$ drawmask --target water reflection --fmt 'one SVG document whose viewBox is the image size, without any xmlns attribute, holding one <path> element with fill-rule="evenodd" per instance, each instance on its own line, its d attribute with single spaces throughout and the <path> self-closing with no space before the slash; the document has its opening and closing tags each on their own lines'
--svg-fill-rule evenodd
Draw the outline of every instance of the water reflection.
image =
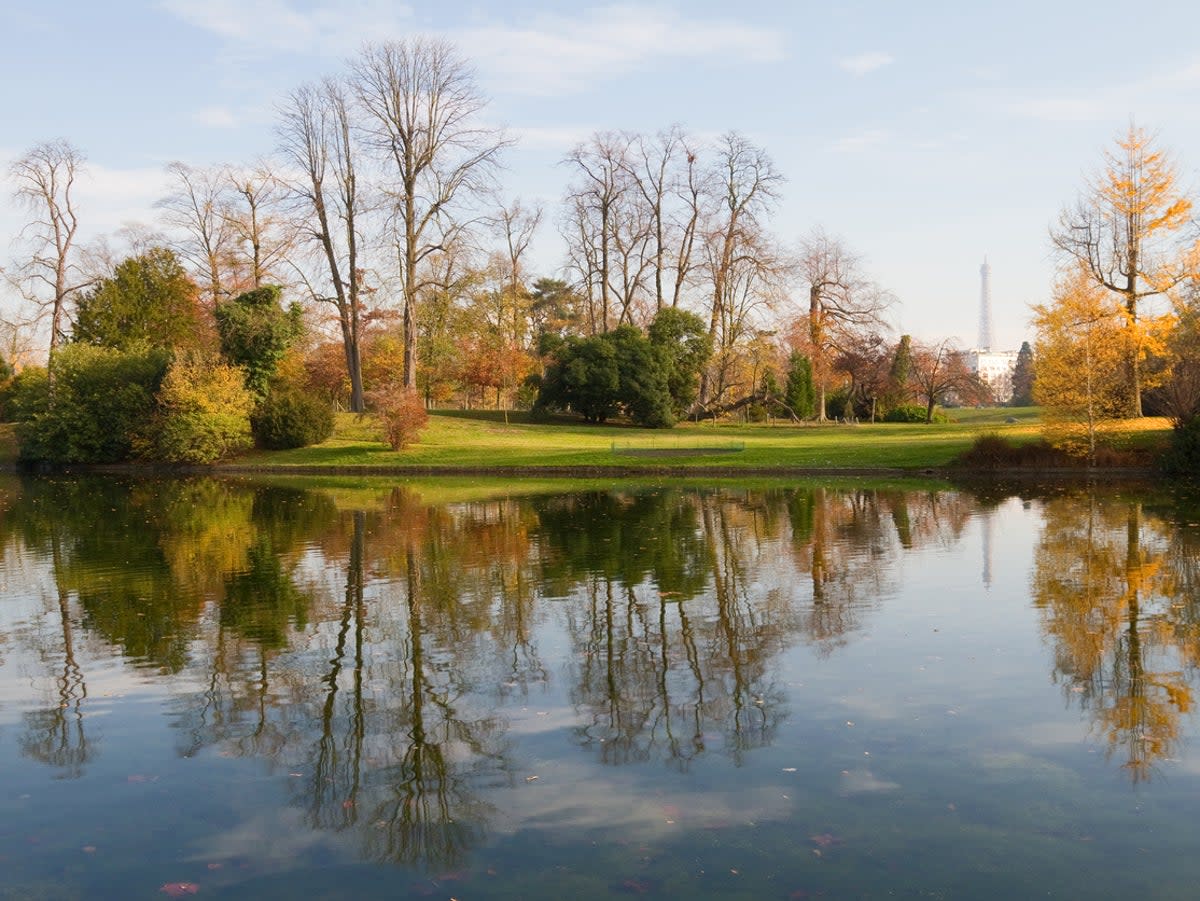
<svg viewBox="0 0 1200 901">
<path fill-rule="evenodd" d="M 116 654 L 170 685 L 177 752 L 263 759 L 287 771 L 291 801 L 312 828 L 350 836 L 364 858 L 441 868 L 459 866 L 493 828 L 496 788 L 523 785 L 529 761 L 517 753 L 513 710 L 557 695 L 571 711 L 566 724 L 547 722 L 572 748 L 607 766 L 659 763 L 683 772 L 708 754 L 742 765 L 755 750 L 772 744 L 795 708 L 780 659 L 798 645 L 826 659 L 844 649 L 901 587 L 900 565 L 907 553 L 959 544 L 974 516 L 989 517 L 1002 496 L 947 491 L 818 486 L 690 490 L 666 488 L 471 498 L 442 503 L 404 486 L 320 490 L 219 480 L 136 481 L 62 479 L 29 481 L 0 495 L 0 543 L 44 566 L 54 588 L 8 641 L 23 643 L 40 661 L 44 705 L 25 714 L 21 752 L 70 776 L 82 775 L 102 744 L 89 730 L 86 661 Z M 1179 526 L 1181 502 L 1108 499 L 1080 490 L 1027 497 L 1043 509 L 1032 569 L 1033 601 L 1054 652 L 1054 674 L 1136 780 L 1148 779 L 1156 763 L 1176 753 L 1200 658 L 1198 529 Z M 991 530 L 983 550 L 984 579 L 990 581 Z"/>
<path fill-rule="evenodd" d="M 1193 708 L 1193 689 L 1200 652 L 1199 594 L 1194 591 L 1197 553 L 1194 529 L 1179 529 L 1172 521 L 1146 509 L 1140 499 L 1114 499 L 1102 505 L 1094 492 L 1078 492 L 1048 499 L 1044 506 L 1044 526 L 1035 552 L 1033 592 L 1046 635 L 1054 644 L 1054 677 L 1064 685 L 1068 697 L 1086 711 L 1111 755 L 1118 755 L 1135 783 L 1149 778 L 1156 763 L 1175 755 L 1181 732 L 1181 717 Z"/>
</svg>

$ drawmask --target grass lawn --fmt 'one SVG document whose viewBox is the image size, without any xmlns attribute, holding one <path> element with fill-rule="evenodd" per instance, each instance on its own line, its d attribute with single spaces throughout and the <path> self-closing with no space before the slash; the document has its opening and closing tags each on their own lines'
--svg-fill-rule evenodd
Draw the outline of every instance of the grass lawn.
<svg viewBox="0 0 1200 901">
<path fill-rule="evenodd" d="M 432 413 L 419 442 L 399 453 L 385 446 L 371 417 L 340 414 L 334 437 L 320 445 L 287 451 L 253 453 L 237 460 L 237 465 L 285 469 L 289 467 L 414 469 L 418 471 L 444 469 L 460 470 L 602 468 L 635 469 L 649 474 L 690 469 L 719 472 L 813 469 L 921 470 L 946 466 L 980 434 L 996 433 L 1018 442 L 1039 437 L 1037 409 L 953 410 L 958 422 L 943 424 L 681 424 L 670 430 L 649 430 L 620 425 L 591 426 L 572 420 L 532 423 L 525 414 L 510 413 L 506 424 L 502 413 L 490 411 L 441 411 Z M 1130 425 L 1130 439 L 1153 443 L 1166 435 L 1166 421 L 1147 419 Z"/>
</svg>

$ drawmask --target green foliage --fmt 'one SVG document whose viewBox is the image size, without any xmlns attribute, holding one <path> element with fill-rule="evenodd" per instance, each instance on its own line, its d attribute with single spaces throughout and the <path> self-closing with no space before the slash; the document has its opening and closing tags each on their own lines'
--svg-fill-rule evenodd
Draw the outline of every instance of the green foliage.
<svg viewBox="0 0 1200 901">
<path fill-rule="evenodd" d="M 784 402 L 794 416 L 799 419 L 807 419 L 812 417 L 815 411 L 816 395 L 811 360 L 797 350 L 790 354 Z"/>
<path fill-rule="evenodd" d="M 253 406 L 253 397 L 245 385 L 241 369 L 198 356 L 178 359 L 169 368 L 157 396 L 158 407 L 149 428 L 134 440 L 132 449 L 136 456 L 161 462 L 206 465 L 225 459 L 251 446 L 249 414 Z"/>
<path fill-rule="evenodd" d="M 910 398 L 910 380 L 912 376 L 913 362 L 911 335 L 902 335 L 897 344 L 889 370 L 887 391 L 884 400 L 885 406 L 890 407 L 906 404 Z"/>
<path fill-rule="evenodd" d="M 155 396 L 167 370 L 168 355 L 160 349 L 144 348 L 124 350 L 77 344 L 63 346 L 52 358 L 48 381 L 33 376 L 20 388 L 18 436 L 22 460 L 53 463 L 111 463 L 129 459 L 134 438 L 155 413 Z"/>
<path fill-rule="evenodd" d="M 1013 392 L 1009 405 L 1014 407 L 1029 406 L 1033 405 L 1035 374 L 1033 352 L 1032 348 L 1028 341 L 1024 341 L 1019 350 L 1012 376 L 1012 384 Z"/>
<path fill-rule="evenodd" d="M 230 301 L 217 304 L 215 314 L 222 353 L 230 363 L 244 368 L 247 387 L 259 397 L 265 396 L 279 363 L 289 348 L 302 334 L 301 308 L 293 303 L 286 310 L 280 306 L 281 288 L 272 284 L 242 294 Z"/>
<path fill-rule="evenodd" d="M 274 450 L 304 447 L 322 442 L 332 435 L 334 424 L 333 409 L 329 403 L 314 395 L 290 386 L 273 385 L 271 390 L 252 413 L 251 420 L 254 437 L 259 446 Z"/>
<path fill-rule="evenodd" d="M 1195 480 L 1200 479 L 1200 415 L 1195 415 L 1172 429 L 1169 445 L 1160 462 L 1162 469 L 1169 475 L 1176 478 Z"/>
<path fill-rule="evenodd" d="M 664 353 L 632 326 L 622 326 L 606 334 L 583 338 L 572 336 L 544 340 L 542 346 L 550 357 L 534 409 L 535 415 L 554 410 L 578 412 L 587 422 L 600 423 L 622 412 L 637 424 L 653 428 L 670 427 L 675 421 L 668 381 L 668 364 Z"/>
<path fill-rule="evenodd" d="M 112 275 L 103 279 L 79 298 L 72 338 L 78 342 L 99 346 L 126 349 L 137 345 L 161 348 L 194 347 L 200 345 L 202 333 L 196 287 L 173 252 L 165 248 L 152 248 L 143 254 L 126 259 L 115 267 Z"/>
<path fill-rule="evenodd" d="M 671 307 L 665 307 L 656 314 L 647 331 L 647 337 L 651 345 L 660 351 L 664 361 L 666 381 L 674 418 L 684 418 L 697 398 L 701 373 L 712 354 L 712 341 L 704 321 L 694 313 Z"/>
<path fill-rule="evenodd" d="M 45 367 L 27 367 L 7 383 L 4 393 L 4 411 L 8 422 L 24 422 L 32 419 L 37 414 L 43 412 L 49 405 L 49 385 L 48 372 Z"/>
<path fill-rule="evenodd" d="M 925 423 L 927 418 L 927 410 L 924 405 L 916 404 L 901 404 L 888 410 L 883 418 L 883 422 L 894 423 Z M 931 421 L 937 423 L 947 423 L 952 420 L 943 412 L 935 411 Z"/>
</svg>

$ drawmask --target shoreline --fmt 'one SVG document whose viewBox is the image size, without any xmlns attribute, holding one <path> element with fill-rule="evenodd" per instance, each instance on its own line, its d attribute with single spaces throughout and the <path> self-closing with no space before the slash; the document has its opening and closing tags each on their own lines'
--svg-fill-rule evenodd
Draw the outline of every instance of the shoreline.
<svg viewBox="0 0 1200 901">
<path fill-rule="evenodd" d="M 1149 467 L 973 468 L 952 466 L 910 468 L 849 466 L 844 467 L 750 466 L 746 467 L 591 465 L 569 466 L 454 466 L 390 465 L 246 464 L 232 463 L 201 466 L 125 463 L 117 464 L 80 464 L 40 469 L 25 468 L 13 463 L 0 464 L 0 473 L 37 476 L 103 474 L 138 476 L 221 476 L 226 475 L 411 477 L 548 478 L 584 479 L 621 478 L 736 478 L 741 476 L 757 478 L 798 478 L 873 477 L 956 480 L 977 479 L 989 481 L 1035 479 L 1147 480 L 1173 482 Z"/>
</svg>

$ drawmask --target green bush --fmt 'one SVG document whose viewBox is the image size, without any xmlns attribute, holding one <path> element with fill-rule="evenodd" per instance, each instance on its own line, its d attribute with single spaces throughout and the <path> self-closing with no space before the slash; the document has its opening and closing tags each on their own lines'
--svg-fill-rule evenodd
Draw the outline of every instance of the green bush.
<svg viewBox="0 0 1200 901">
<path fill-rule="evenodd" d="M 919 404 L 904 404 L 891 408 L 883 418 L 883 422 L 894 423 L 926 423 L 926 407 Z M 951 421 L 945 413 L 935 410 L 931 421 L 938 423 L 947 423 Z"/>
<path fill-rule="evenodd" d="M 133 453 L 139 457 L 160 462 L 200 465 L 215 463 L 251 446 L 249 415 L 253 405 L 253 396 L 244 383 L 244 372 L 239 368 L 198 356 L 177 360 L 169 368 L 157 396 L 157 409 L 149 424 L 132 442 Z"/>
<path fill-rule="evenodd" d="M 152 349 L 119 350 L 72 343 L 57 350 L 52 360 L 48 377 L 33 370 L 22 374 L 14 397 L 21 460 L 32 462 L 63 463 L 110 463 L 129 459 L 134 438 L 155 412 L 155 397 L 167 369 L 167 353 Z"/>
<path fill-rule="evenodd" d="M 259 404 L 252 415 L 251 422 L 255 440 L 260 447 L 276 450 L 298 448 L 320 443 L 332 435 L 334 427 L 334 415 L 330 404 L 313 395 L 292 387 L 274 387 Z"/>
<path fill-rule="evenodd" d="M 1161 466 L 1167 474 L 1174 477 L 1195 480 L 1200 478 L 1200 414 L 1186 420 L 1172 430 L 1169 445 L 1161 460 Z"/>
</svg>

